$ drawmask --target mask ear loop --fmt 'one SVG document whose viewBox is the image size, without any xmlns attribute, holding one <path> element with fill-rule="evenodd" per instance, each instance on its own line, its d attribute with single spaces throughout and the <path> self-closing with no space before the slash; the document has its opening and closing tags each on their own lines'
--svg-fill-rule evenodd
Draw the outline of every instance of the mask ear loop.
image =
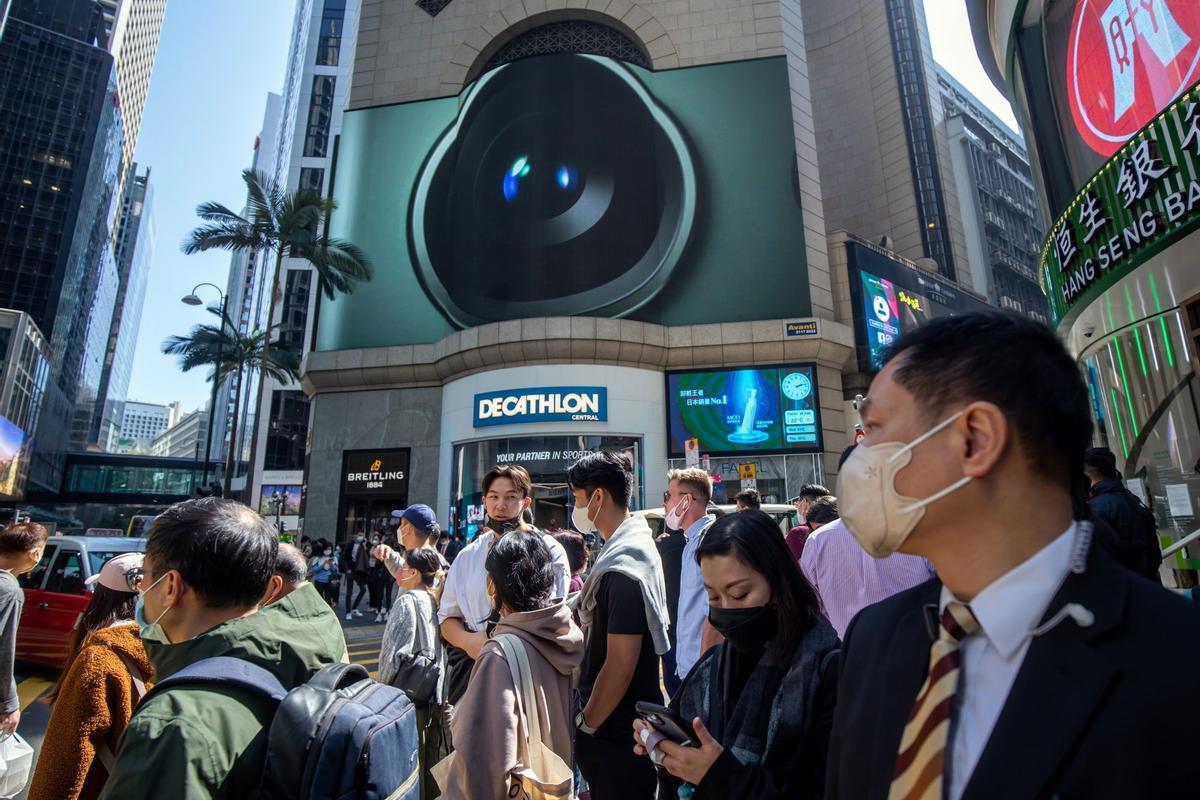
<svg viewBox="0 0 1200 800">
<path fill-rule="evenodd" d="M 939 500 L 964 486 L 973 479 L 969 476 L 964 477 L 942 490 L 929 497 L 918 501 L 909 506 L 900 509 L 900 512 L 906 514 L 920 509 Z"/>
<path fill-rule="evenodd" d="M 935 435 L 962 416 L 965 412 L 959 411 L 950 417 L 944 420 L 910 442 L 890 457 L 888 461 L 893 461 Z"/>
</svg>

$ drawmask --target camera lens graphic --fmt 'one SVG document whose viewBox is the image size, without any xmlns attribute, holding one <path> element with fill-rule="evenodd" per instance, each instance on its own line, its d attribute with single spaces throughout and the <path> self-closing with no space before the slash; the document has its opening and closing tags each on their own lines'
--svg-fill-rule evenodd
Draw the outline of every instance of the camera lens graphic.
<svg viewBox="0 0 1200 800">
<path fill-rule="evenodd" d="M 556 55 L 525 59 L 485 74 L 465 93 L 458 116 L 434 148 L 419 177 L 408 224 L 415 263 L 427 292 L 455 324 L 463 327 L 484 322 L 534 316 L 590 314 L 617 316 L 629 313 L 652 299 L 665 283 L 686 248 L 695 209 L 695 172 L 682 133 L 627 66 L 613 60 L 581 55 Z"/>
</svg>

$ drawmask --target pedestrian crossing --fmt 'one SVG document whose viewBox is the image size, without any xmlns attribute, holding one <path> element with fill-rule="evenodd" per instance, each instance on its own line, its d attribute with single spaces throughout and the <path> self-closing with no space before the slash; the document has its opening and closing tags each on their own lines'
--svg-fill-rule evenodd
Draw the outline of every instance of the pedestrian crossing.
<svg viewBox="0 0 1200 800">
<path fill-rule="evenodd" d="M 376 678 L 378 671 L 378 665 L 382 636 L 382 627 L 379 631 L 361 638 L 357 636 L 348 636 L 348 650 L 350 662 L 362 665 L 367 669 L 371 677 Z"/>
</svg>

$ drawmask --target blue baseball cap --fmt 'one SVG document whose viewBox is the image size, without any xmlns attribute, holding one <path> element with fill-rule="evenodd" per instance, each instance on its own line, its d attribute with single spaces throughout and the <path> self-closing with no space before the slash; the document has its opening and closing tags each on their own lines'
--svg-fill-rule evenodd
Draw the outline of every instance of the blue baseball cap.
<svg viewBox="0 0 1200 800">
<path fill-rule="evenodd" d="M 395 519 L 402 519 L 407 521 L 419 530 L 429 532 L 438 527 L 436 516 L 432 508 L 424 504 L 415 504 L 405 509 L 400 509 L 391 511 L 391 517 Z"/>
</svg>

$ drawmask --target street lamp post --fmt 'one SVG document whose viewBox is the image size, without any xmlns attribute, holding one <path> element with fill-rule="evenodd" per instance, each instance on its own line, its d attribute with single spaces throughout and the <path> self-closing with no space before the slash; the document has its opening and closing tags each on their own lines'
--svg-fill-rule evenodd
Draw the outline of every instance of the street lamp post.
<svg viewBox="0 0 1200 800">
<path fill-rule="evenodd" d="M 208 286 L 214 288 L 221 298 L 219 335 L 217 342 L 216 363 L 214 367 L 213 385 L 210 403 L 210 417 L 208 422 L 204 462 L 202 469 L 202 480 L 201 485 L 207 487 L 213 434 L 215 426 L 217 395 L 220 381 L 218 379 L 223 349 L 224 327 L 226 316 L 227 295 L 217 286 L 211 283 L 200 283 L 195 286 L 191 293 L 181 298 L 181 302 L 193 306 L 198 306 L 204 304 L 195 292 L 202 286 Z"/>
</svg>

